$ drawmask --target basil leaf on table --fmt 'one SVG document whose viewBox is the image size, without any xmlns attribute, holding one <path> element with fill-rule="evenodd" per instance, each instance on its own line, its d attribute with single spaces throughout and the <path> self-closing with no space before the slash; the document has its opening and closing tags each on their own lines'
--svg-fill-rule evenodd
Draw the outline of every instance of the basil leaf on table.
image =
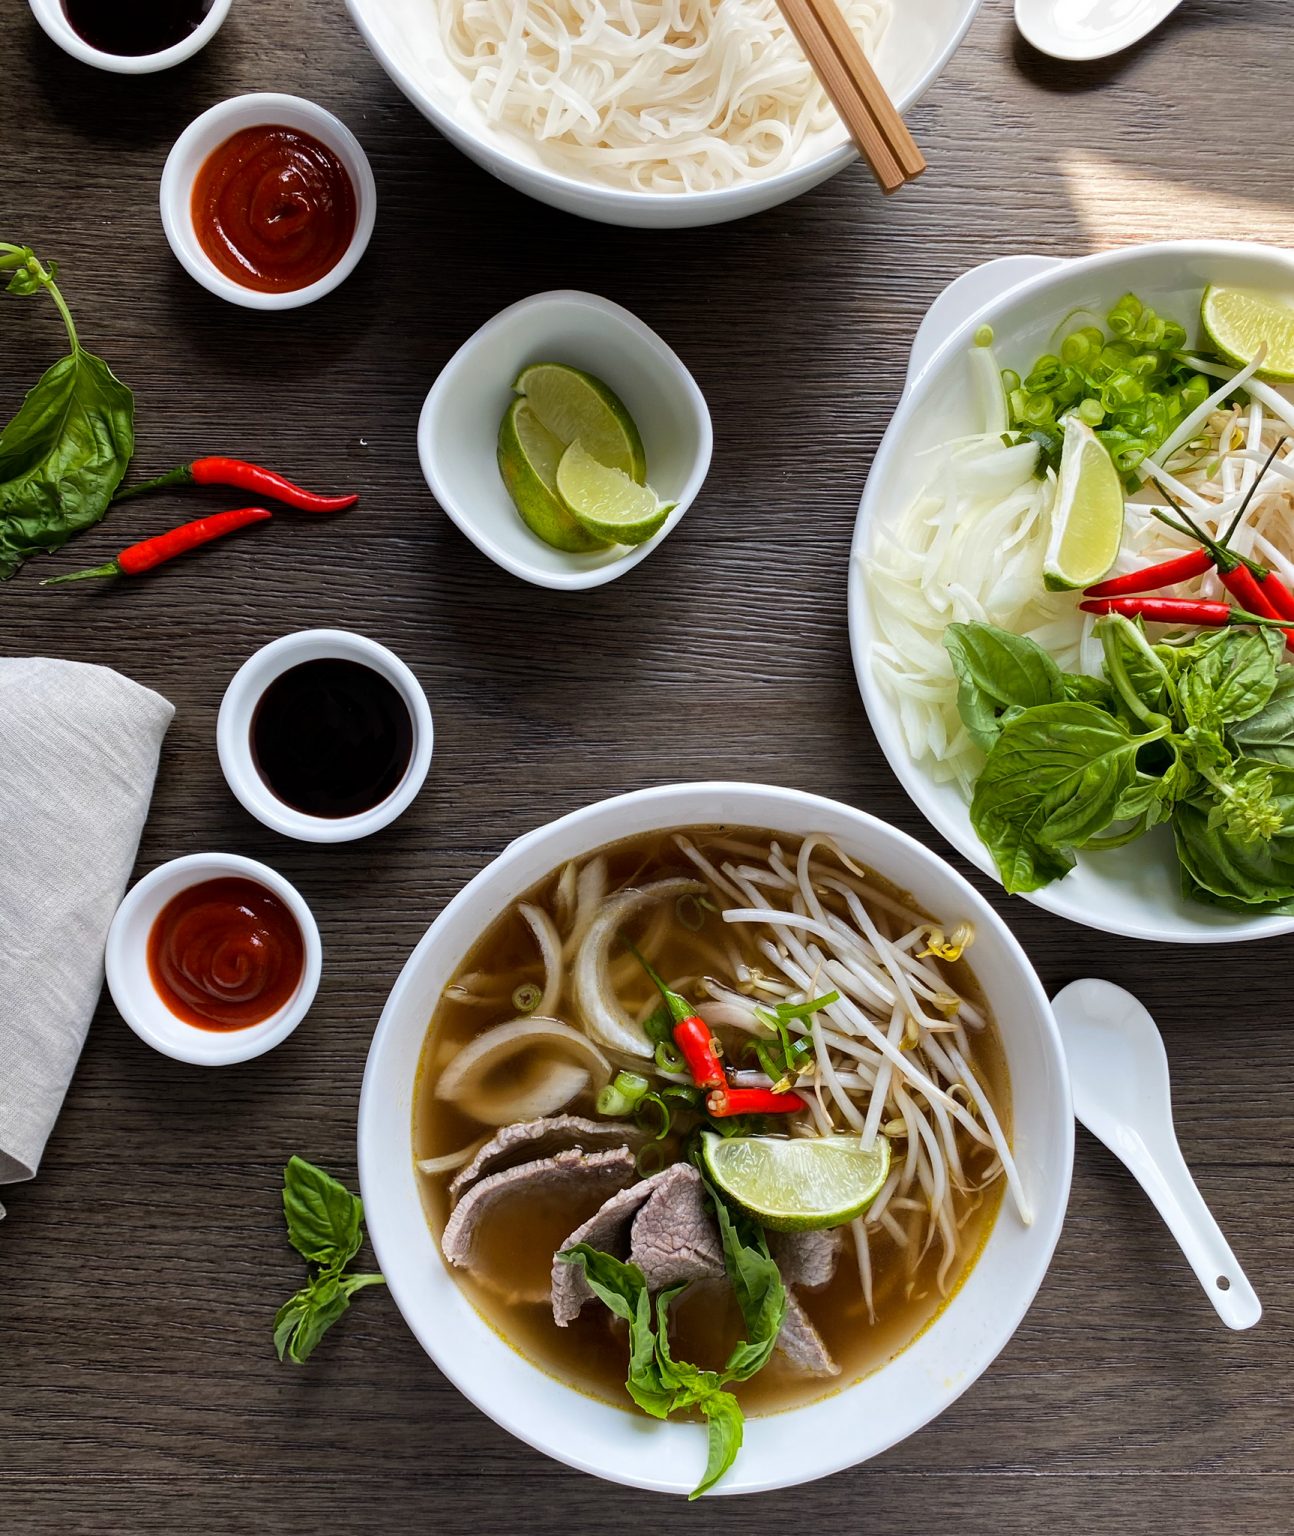
<svg viewBox="0 0 1294 1536">
<path fill-rule="evenodd" d="M 1228 734 L 1238 752 L 1248 758 L 1284 767 L 1294 768 L 1294 666 L 1285 666 L 1280 669 L 1277 681 L 1265 705 L 1256 713 L 1231 725 Z"/>
<path fill-rule="evenodd" d="M 379 1273 L 346 1274 L 344 1270 L 362 1244 L 362 1201 L 320 1168 L 294 1155 L 285 1167 L 282 1203 L 290 1243 L 307 1261 L 308 1282 L 277 1311 L 273 1342 L 278 1356 L 302 1365 L 311 1355 L 326 1331 L 347 1311 L 353 1293 L 368 1286 L 385 1282 Z"/>
<path fill-rule="evenodd" d="M 971 738 L 987 753 L 1000 733 L 1002 712 L 1014 707 L 1024 709 L 1061 700 L 1065 695 L 1061 671 L 1051 656 L 1033 640 L 979 622 L 949 624 L 943 638 L 958 684 L 958 710 Z"/>
<path fill-rule="evenodd" d="M 355 1255 L 361 1243 L 362 1201 L 324 1171 L 295 1155 L 286 1164 L 283 1194 L 283 1206 L 289 1241 L 304 1258 L 319 1265 L 342 1267 Z"/>
<path fill-rule="evenodd" d="M 1088 703 L 1066 701 L 1030 709 L 1004 726 L 975 787 L 971 807 L 972 824 L 996 861 L 1006 891 L 1016 893 L 1037 889 L 1068 872 L 1074 864 L 1073 850 L 1100 833 L 1119 817 L 1121 805 L 1136 781 L 1138 752 L 1166 731 L 1134 735 L 1121 721 Z"/>
<path fill-rule="evenodd" d="M 81 346 L 69 311 L 55 282 L 53 263 L 47 271 L 28 248 L 1 244 L 5 268 L 13 271 L 6 290 L 21 297 L 47 290 L 64 320 L 71 350 L 44 373 L 0 436 L 0 580 L 8 580 L 31 554 L 56 551 L 75 533 L 96 524 L 104 515 L 128 465 L 134 446 L 132 392 L 113 375 L 105 362 Z"/>
</svg>

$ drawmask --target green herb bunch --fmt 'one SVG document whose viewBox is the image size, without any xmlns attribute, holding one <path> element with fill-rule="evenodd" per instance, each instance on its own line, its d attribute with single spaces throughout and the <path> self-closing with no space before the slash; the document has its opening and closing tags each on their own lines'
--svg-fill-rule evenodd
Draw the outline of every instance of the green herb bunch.
<svg viewBox="0 0 1294 1536">
<path fill-rule="evenodd" d="M 1136 469 L 1210 393 L 1209 381 L 1174 355 L 1187 343 L 1186 331 L 1180 324 L 1162 317 L 1128 293 L 1108 313 L 1105 330 L 1091 323 L 1074 326 L 1063 338 L 1057 352 L 1041 355 L 1024 378 L 1010 369 L 1003 372 L 1011 439 L 1035 441 L 1040 447 L 1039 473 L 1058 468 L 1064 439 L 1063 417 L 1075 409 L 1106 447 L 1127 484 L 1137 484 Z"/>
<path fill-rule="evenodd" d="M 57 264 L 42 265 L 29 247 L 0 242 L 0 278 L 8 274 L 5 291 L 18 297 L 47 292 L 65 323 L 70 351 L 51 366 L 28 393 L 17 414 L 0 433 L 0 580 L 8 580 L 32 554 L 55 551 L 74 535 L 100 521 L 124 475 L 134 447 L 133 395 L 101 359 L 81 346 L 71 313 L 56 283 Z"/>
<path fill-rule="evenodd" d="M 308 1263 L 309 1282 L 279 1309 L 275 1319 L 274 1342 L 279 1359 L 286 1357 L 301 1365 L 309 1358 L 325 1332 L 346 1312 L 352 1295 L 361 1288 L 385 1282 L 379 1273 L 344 1274 L 363 1241 L 363 1202 L 335 1179 L 311 1163 L 293 1155 L 284 1169 L 283 1207 L 289 1241 Z"/>
<path fill-rule="evenodd" d="M 1126 844 L 1162 822 L 1173 827 L 1185 896 L 1248 914 L 1294 912 L 1294 667 L 1280 665 L 1284 639 L 1280 630 L 1227 628 L 1180 643 L 1151 645 L 1141 625 L 1119 615 L 1105 615 L 1094 626 L 1104 651 L 1104 679 L 1062 673 L 1051 656 L 1032 640 L 979 623 L 950 625 L 944 638 L 959 685 L 958 708 L 970 735 L 988 755 L 970 803 L 972 824 L 995 860 L 1007 891 L 1032 892 L 1069 873 L 1078 849 L 1101 850 Z"/>
<path fill-rule="evenodd" d="M 722 1237 L 726 1271 L 745 1323 L 746 1337 L 734 1347 L 722 1371 L 705 1370 L 673 1358 L 668 1334 L 670 1306 L 687 1285 L 680 1285 L 658 1292 L 654 1304 L 641 1269 L 583 1243 L 557 1254 L 560 1260 L 580 1266 L 593 1293 L 629 1326 L 629 1370 L 625 1386 L 631 1398 L 645 1413 L 662 1420 L 689 1409 L 699 1410 L 708 1427 L 708 1457 L 702 1480 L 689 1496 L 694 1499 L 712 1488 L 731 1466 L 742 1446 L 745 1416 L 727 1385 L 750 1379 L 767 1363 L 779 1336 L 787 1307 L 786 1289 L 761 1227 L 742 1212 L 732 1210 L 710 1189 L 710 1195 Z"/>
</svg>

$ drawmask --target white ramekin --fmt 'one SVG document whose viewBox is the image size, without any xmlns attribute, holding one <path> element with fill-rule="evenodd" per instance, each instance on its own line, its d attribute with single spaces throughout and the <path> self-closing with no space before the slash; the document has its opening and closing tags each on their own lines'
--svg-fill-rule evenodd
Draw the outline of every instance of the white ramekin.
<svg viewBox="0 0 1294 1536">
<path fill-rule="evenodd" d="M 370 835 L 396 820 L 414 800 L 427 776 L 433 752 L 433 719 L 424 691 L 410 668 L 389 649 L 363 636 L 338 629 L 315 629 L 288 634 L 256 651 L 232 678 L 223 698 L 217 719 L 217 748 L 222 770 L 233 794 L 254 817 L 273 830 L 302 841 L 324 843 L 352 841 Z M 296 665 L 319 659 L 351 660 L 371 668 L 396 687 L 409 711 L 413 734 L 410 762 L 403 778 L 391 795 L 367 812 L 348 817 L 328 818 L 309 815 L 288 805 L 274 795 L 256 767 L 251 746 L 251 726 L 256 705 L 272 681 Z"/>
<path fill-rule="evenodd" d="M 228 1065 L 257 1057 L 284 1041 L 305 1017 L 315 997 L 322 972 L 322 951 L 319 930 L 310 909 L 295 888 L 274 870 L 249 858 L 219 853 L 200 853 L 172 860 L 152 870 L 129 891 L 116 912 L 107 937 L 105 960 L 108 986 L 117 1009 L 133 1031 L 152 1048 L 179 1061 L 206 1066 Z M 183 891 L 205 881 L 229 877 L 249 879 L 266 888 L 290 910 L 300 929 L 304 950 L 301 980 L 291 998 L 275 1014 L 258 1024 L 231 1030 L 207 1030 L 189 1024 L 171 1012 L 154 988 L 149 972 L 147 953 L 149 935 L 158 916 L 168 902 Z"/>
<path fill-rule="evenodd" d="M 183 62 L 205 47 L 225 21 L 233 0 L 214 0 L 210 10 L 200 25 L 187 37 L 168 48 L 146 55 L 117 55 L 95 48 L 79 36 L 69 22 L 61 0 L 29 0 L 31 11 L 48 37 L 73 58 L 107 72 L 137 75 L 158 72 Z"/>
<path fill-rule="evenodd" d="M 189 274 L 212 293 L 238 306 L 263 310 L 286 310 L 309 304 L 337 288 L 355 268 L 369 243 L 376 215 L 376 184 L 366 155 L 356 136 L 332 113 L 305 98 L 276 93 L 253 93 L 229 99 L 201 114 L 180 135 L 169 154 L 162 175 L 159 194 L 162 223 L 172 251 Z M 336 265 L 315 282 L 298 289 L 265 293 L 245 287 L 225 276 L 208 257 L 197 236 L 192 217 L 192 195 L 195 178 L 209 155 L 234 134 L 254 126 L 284 126 L 312 135 L 335 153 L 350 177 L 356 201 L 356 224 L 348 249 Z"/>
</svg>

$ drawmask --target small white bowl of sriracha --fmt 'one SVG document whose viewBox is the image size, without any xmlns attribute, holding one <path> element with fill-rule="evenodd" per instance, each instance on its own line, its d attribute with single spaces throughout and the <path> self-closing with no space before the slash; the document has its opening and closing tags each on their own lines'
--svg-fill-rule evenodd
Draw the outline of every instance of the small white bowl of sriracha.
<svg viewBox="0 0 1294 1536">
<path fill-rule="evenodd" d="M 427 396 L 419 421 L 418 446 L 424 477 L 441 507 L 476 546 L 502 568 L 533 584 L 564 590 L 589 589 L 613 579 L 641 562 L 676 527 L 705 482 L 712 451 L 712 425 L 704 398 L 686 366 L 658 335 L 625 309 L 593 294 L 556 290 L 530 297 L 501 312 L 471 336 L 447 363 Z"/>
</svg>

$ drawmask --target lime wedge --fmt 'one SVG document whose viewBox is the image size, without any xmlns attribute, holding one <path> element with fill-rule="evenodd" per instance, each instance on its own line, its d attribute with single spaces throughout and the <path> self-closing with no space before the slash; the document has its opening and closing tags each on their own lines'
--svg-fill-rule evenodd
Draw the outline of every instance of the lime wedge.
<svg viewBox="0 0 1294 1536">
<path fill-rule="evenodd" d="M 536 420 L 525 399 L 516 399 L 509 407 L 500 426 L 497 454 L 499 470 L 507 490 L 525 523 L 539 538 L 552 547 L 566 552 L 581 553 L 605 548 L 605 542 L 580 525 L 562 503 L 556 487 L 557 470 L 565 447 Z"/>
<path fill-rule="evenodd" d="M 1121 544 L 1125 513 L 1124 488 L 1108 451 L 1089 426 L 1075 414 L 1065 417 L 1065 431 L 1052 519 L 1051 539 L 1044 563 L 1044 584 L 1050 591 L 1083 588 L 1100 580 L 1113 566 Z"/>
<path fill-rule="evenodd" d="M 527 399 L 538 421 L 566 447 L 578 439 L 596 461 L 620 471 L 641 486 L 646 482 L 646 460 L 642 440 L 634 421 L 617 395 L 603 381 L 581 370 L 558 363 L 537 363 L 524 368 L 513 384 L 514 391 Z"/>
<path fill-rule="evenodd" d="M 772 1231 L 799 1231 L 840 1226 L 861 1214 L 876 1197 L 889 1174 L 890 1144 L 886 1136 L 878 1134 L 872 1147 L 865 1150 L 858 1136 L 783 1138 L 753 1136 L 724 1138 L 708 1131 L 702 1135 L 703 1157 L 710 1178 L 720 1192 Z"/>
<path fill-rule="evenodd" d="M 607 466 L 586 450 L 582 442 L 577 440 L 566 449 L 557 468 L 556 486 L 564 504 L 579 524 L 593 536 L 629 545 L 637 545 L 652 537 L 663 525 L 674 504 L 661 504 L 652 489 L 636 483 L 621 471 Z"/>
<path fill-rule="evenodd" d="M 1205 290 L 1201 307 L 1201 324 L 1211 343 L 1220 354 L 1242 366 L 1252 360 L 1263 343 L 1269 348 L 1259 376 L 1285 381 L 1294 381 L 1294 300 L 1285 302 L 1265 292 L 1212 284 Z"/>
</svg>

